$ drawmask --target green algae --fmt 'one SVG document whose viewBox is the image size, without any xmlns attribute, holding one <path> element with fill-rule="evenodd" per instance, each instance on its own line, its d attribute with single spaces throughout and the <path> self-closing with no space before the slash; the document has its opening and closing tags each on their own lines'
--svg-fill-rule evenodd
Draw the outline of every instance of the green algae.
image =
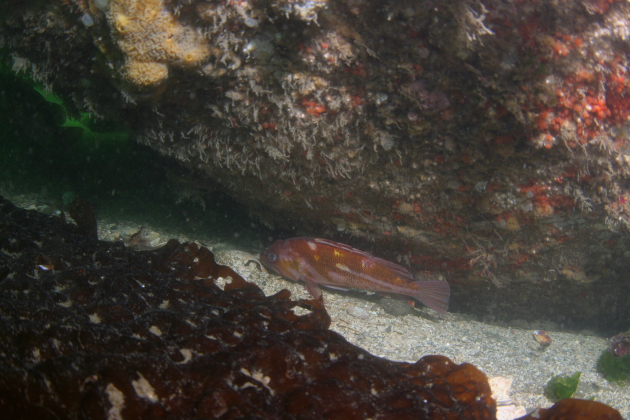
<svg viewBox="0 0 630 420">
<path fill-rule="evenodd" d="M 626 355 L 622 357 L 617 357 L 609 351 L 607 350 L 602 353 L 597 362 L 597 371 L 604 376 L 606 380 L 612 383 L 616 383 L 622 385 L 626 385 L 630 384 L 630 355 Z"/>
<path fill-rule="evenodd" d="M 82 112 L 77 120 L 69 115 L 62 99 L 56 95 L 45 90 L 41 87 L 36 85 L 32 88 L 37 92 L 48 102 L 59 105 L 63 109 L 65 120 L 59 125 L 62 127 L 72 127 L 80 129 L 82 133 L 81 138 L 87 141 L 102 142 L 107 141 L 122 142 L 126 142 L 129 138 L 130 133 L 120 127 L 116 127 L 113 131 L 101 131 L 97 127 L 105 127 L 109 125 L 95 119 L 91 113 Z"/>
<path fill-rule="evenodd" d="M 547 398 L 554 403 L 563 399 L 570 398 L 575 392 L 579 383 L 581 372 L 577 372 L 570 376 L 561 376 L 561 375 L 553 377 L 546 385 L 544 393 Z"/>
</svg>

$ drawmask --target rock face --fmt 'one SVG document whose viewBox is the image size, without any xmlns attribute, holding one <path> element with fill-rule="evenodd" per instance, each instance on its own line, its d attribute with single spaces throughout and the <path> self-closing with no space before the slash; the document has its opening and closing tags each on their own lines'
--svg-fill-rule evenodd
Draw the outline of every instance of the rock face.
<svg viewBox="0 0 630 420">
<path fill-rule="evenodd" d="M 321 301 L 291 301 L 288 291 L 266 298 L 256 286 L 246 282 L 228 267 L 216 265 L 212 253 L 193 244 L 181 244 L 174 240 L 156 251 L 130 251 L 120 244 L 99 242 L 81 234 L 76 226 L 66 224 L 59 218 L 19 209 L 0 197 L 0 408 L 11 419 L 92 419 L 161 418 L 352 419 L 377 418 L 393 419 L 456 418 L 495 419 L 495 404 L 485 375 L 469 364 L 456 365 L 444 356 L 426 356 L 414 364 L 386 361 L 348 343 L 340 335 L 327 329 L 330 321 Z M 213 283 L 219 278 L 233 278 L 223 290 Z M 313 309 L 309 314 L 298 316 L 292 309 L 298 306 Z"/>
<path fill-rule="evenodd" d="M 15 70 L 27 70 L 78 109 L 127 122 L 141 141 L 223 185 L 268 224 L 290 221 L 300 232 L 352 242 L 384 257 L 399 260 L 416 270 L 436 270 L 446 275 L 453 287 L 452 309 L 506 318 L 548 319 L 560 324 L 618 331 L 627 328 L 629 307 L 626 254 L 630 209 L 627 148 L 630 84 L 627 71 L 630 5 L 623 1 L 579 0 L 535 0 L 507 3 L 500 0 L 412 1 L 275 1 L 223 2 L 159 0 L 78 0 L 32 5 L 17 1 L 5 3 L 0 31 Z"/>
</svg>

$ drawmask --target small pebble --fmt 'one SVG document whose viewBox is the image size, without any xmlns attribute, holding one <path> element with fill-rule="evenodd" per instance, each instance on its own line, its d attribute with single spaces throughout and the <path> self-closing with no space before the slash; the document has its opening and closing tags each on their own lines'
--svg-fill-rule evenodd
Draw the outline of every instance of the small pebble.
<svg viewBox="0 0 630 420">
<path fill-rule="evenodd" d="M 366 319 L 369 317 L 369 313 L 364 309 L 356 306 L 352 306 L 347 309 L 347 313 L 352 316 L 358 318 L 362 319 Z"/>
<path fill-rule="evenodd" d="M 87 27 L 90 27 L 94 25 L 94 22 L 92 18 L 89 14 L 85 13 L 81 18 L 82 23 Z"/>
<path fill-rule="evenodd" d="M 551 337 L 544 331 L 540 330 L 533 333 L 533 336 L 536 342 L 543 348 L 545 348 L 551 345 L 552 341 Z"/>
<path fill-rule="evenodd" d="M 413 309 L 410 304 L 395 299 L 387 298 L 383 298 L 378 301 L 378 303 L 385 311 L 387 313 L 394 316 L 404 316 L 412 313 Z"/>
<path fill-rule="evenodd" d="M 53 215 L 54 213 L 54 209 L 51 207 L 47 205 L 44 205 L 39 208 L 39 211 L 47 215 Z"/>
</svg>

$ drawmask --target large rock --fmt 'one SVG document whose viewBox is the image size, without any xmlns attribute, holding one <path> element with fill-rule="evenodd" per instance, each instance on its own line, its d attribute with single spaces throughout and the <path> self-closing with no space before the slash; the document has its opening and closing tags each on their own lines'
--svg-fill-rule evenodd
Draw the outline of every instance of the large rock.
<svg viewBox="0 0 630 420">
<path fill-rule="evenodd" d="M 443 273 L 453 287 L 452 308 L 494 316 L 524 319 L 547 318 L 562 325 L 620 330 L 628 325 L 627 238 L 630 210 L 627 149 L 630 84 L 627 73 L 630 4 L 622 1 L 578 0 L 507 2 L 498 0 L 412 1 L 268 1 L 234 2 L 155 0 L 54 1 L 44 3 L 4 2 L 1 35 L 16 70 L 26 70 L 78 109 L 127 122 L 141 141 L 223 185 L 267 224 L 290 224 L 302 232 L 340 239 L 411 266 L 413 271 L 434 270 Z"/>
</svg>

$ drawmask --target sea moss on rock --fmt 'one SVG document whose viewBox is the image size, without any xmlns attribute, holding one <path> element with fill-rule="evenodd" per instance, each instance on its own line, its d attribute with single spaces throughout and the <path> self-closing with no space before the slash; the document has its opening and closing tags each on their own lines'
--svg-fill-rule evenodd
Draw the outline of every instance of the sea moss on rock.
<svg viewBox="0 0 630 420">
<path fill-rule="evenodd" d="M 606 380 L 625 385 L 630 384 L 630 355 L 626 355 L 621 357 L 614 356 L 610 351 L 603 351 L 597 362 L 597 369 L 599 373 L 603 375 Z"/>
</svg>

